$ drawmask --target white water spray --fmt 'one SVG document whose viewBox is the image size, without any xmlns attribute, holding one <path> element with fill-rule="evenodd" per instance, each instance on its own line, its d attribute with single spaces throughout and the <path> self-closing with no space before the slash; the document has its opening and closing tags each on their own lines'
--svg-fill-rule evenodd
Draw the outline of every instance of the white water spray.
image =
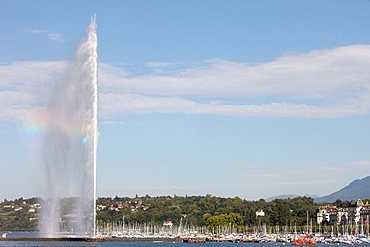
<svg viewBox="0 0 370 247">
<path fill-rule="evenodd" d="M 97 139 L 98 134 L 97 125 L 98 94 L 97 87 L 97 45 L 96 18 L 93 16 L 85 38 L 78 48 L 75 59 L 68 72 L 67 79 L 60 83 L 52 98 L 49 110 L 50 126 L 46 131 L 43 149 L 46 178 L 45 190 L 47 202 L 42 206 L 40 220 L 40 230 L 43 235 L 49 237 L 58 237 L 62 231 L 75 235 L 95 235 L 96 209 L 96 161 Z M 61 198 L 66 198 L 61 204 Z"/>
</svg>

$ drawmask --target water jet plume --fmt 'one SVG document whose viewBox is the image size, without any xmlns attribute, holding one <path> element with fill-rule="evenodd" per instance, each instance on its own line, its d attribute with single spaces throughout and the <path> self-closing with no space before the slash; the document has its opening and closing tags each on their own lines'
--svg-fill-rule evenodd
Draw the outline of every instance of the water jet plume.
<svg viewBox="0 0 370 247">
<path fill-rule="evenodd" d="M 60 236 L 61 232 L 67 232 L 74 235 L 95 235 L 96 209 L 96 170 L 97 128 L 98 100 L 97 73 L 97 44 L 96 19 L 94 15 L 88 28 L 86 36 L 77 49 L 74 61 L 68 67 L 66 78 L 58 84 L 56 89 L 52 96 L 47 112 L 49 124 L 44 133 L 43 146 L 43 155 L 45 178 L 45 201 L 40 214 L 40 230 L 43 236 L 52 237 Z"/>
</svg>

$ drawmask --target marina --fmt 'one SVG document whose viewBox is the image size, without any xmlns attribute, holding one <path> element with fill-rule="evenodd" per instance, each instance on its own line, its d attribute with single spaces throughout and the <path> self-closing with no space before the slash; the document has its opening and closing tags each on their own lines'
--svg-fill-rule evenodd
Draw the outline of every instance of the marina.
<svg viewBox="0 0 370 247">
<path fill-rule="evenodd" d="M 254 243 L 258 244 L 277 243 L 275 244 L 281 243 L 301 246 L 299 245 L 334 244 L 344 244 L 348 245 L 363 244 L 370 244 L 369 237 L 366 235 L 347 235 L 349 234 L 342 235 L 337 233 L 331 234 L 267 234 L 263 233 L 217 234 L 195 234 L 180 236 L 174 236 L 169 234 L 161 235 L 138 235 L 134 236 L 126 235 L 98 235 L 94 237 L 85 237 L 67 236 L 46 238 L 37 236 L 38 233 L 29 233 L 23 235 L 19 233 L 10 233 L 8 237 L 7 234 L 3 233 L 0 239 L 0 244 L 2 242 L 129 242 L 140 243 L 138 242 L 153 243 L 217 243 Z"/>
</svg>

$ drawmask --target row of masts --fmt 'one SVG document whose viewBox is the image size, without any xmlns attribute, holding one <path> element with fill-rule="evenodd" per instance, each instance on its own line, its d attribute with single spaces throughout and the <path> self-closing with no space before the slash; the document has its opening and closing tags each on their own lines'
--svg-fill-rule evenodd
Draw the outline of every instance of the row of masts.
<svg viewBox="0 0 370 247">
<path fill-rule="evenodd" d="M 183 224 L 183 218 L 180 219 L 180 223 L 178 226 L 170 225 L 163 225 L 148 223 L 141 223 L 125 221 L 124 217 L 119 221 L 114 223 L 112 222 L 97 222 L 96 234 L 109 235 L 146 236 L 168 235 L 178 237 L 185 237 L 194 234 L 202 235 L 223 234 L 234 234 L 251 232 L 255 234 L 298 234 L 333 235 L 335 232 L 343 235 L 365 235 L 369 236 L 369 224 L 350 224 L 339 226 L 328 226 L 316 225 L 314 231 L 313 228 L 312 219 L 307 221 L 306 227 L 297 231 L 297 226 L 292 224 L 280 227 L 278 226 L 269 226 L 260 223 L 256 226 L 254 225 L 246 226 L 239 228 L 231 224 L 224 226 L 218 226 L 215 228 L 211 229 L 205 226 L 197 226 L 186 224 L 188 223 Z"/>
<path fill-rule="evenodd" d="M 135 223 L 129 222 L 125 222 L 125 218 L 123 217 L 122 221 L 114 222 L 98 222 L 96 230 L 97 234 L 108 235 L 119 235 L 136 236 L 134 235 L 148 236 L 169 235 L 179 237 L 183 237 L 195 232 L 201 234 L 207 234 L 207 227 L 187 226 L 182 225 L 182 217 L 179 226 L 167 225 L 162 225 L 149 223 L 145 223 L 141 224 L 136 222 Z"/>
</svg>

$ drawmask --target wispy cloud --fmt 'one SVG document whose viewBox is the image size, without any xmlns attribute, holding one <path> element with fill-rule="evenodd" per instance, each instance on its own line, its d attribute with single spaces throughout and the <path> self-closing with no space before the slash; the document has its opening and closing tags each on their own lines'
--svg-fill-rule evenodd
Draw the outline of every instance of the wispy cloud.
<svg viewBox="0 0 370 247">
<path fill-rule="evenodd" d="M 336 183 L 343 180 L 342 175 L 347 174 L 349 180 L 356 178 L 362 175 L 364 170 L 370 169 L 370 161 L 354 161 L 354 162 L 339 164 L 335 166 L 305 166 L 297 165 L 295 169 L 295 167 L 287 169 L 280 169 L 272 173 L 257 172 L 253 172 L 241 175 L 242 177 L 252 179 L 258 179 L 262 178 L 266 181 L 265 179 L 274 178 L 274 181 L 278 178 L 279 182 L 271 182 L 274 184 L 292 186 L 302 186 L 314 184 L 328 184 Z M 330 173 L 330 179 L 327 178 Z"/>
<path fill-rule="evenodd" d="M 25 29 L 22 31 L 33 34 L 38 35 L 44 36 L 51 40 L 58 42 L 65 42 L 65 40 L 62 34 L 58 33 L 50 33 L 45 30 L 37 29 Z"/>
<path fill-rule="evenodd" d="M 123 121 L 116 121 L 104 120 L 103 119 L 102 124 L 109 125 L 109 124 L 114 125 L 123 125 L 127 123 Z"/>
<path fill-rule="evenodd" d="M 369 85 L 364 84 L 364 78 L 369 78 L 369 73 L 365 67 L 369 65 L 370 51 L 370 45 L 359 45 L 336 48 L 331 50 L 315 51 L 310 53 L 284 56 L 274 61 L 255 65 L 222 60 L 211 60 L 192 68 L 179 70 L 176 74 L 171 70 L 169 76 L 143 75 L 145 76 L 123 78 L 119 77 L 114 78 L 111 74 L 113 80 L 109 82 L 109 86 L 118 86 L 114 89 L 123 89 L 127 92 L 139 92 L 147 94 L 152 94 L 172 96 L 183 95 L 198 95 L 204 97 L 218 97 L 222 96 L 229 97 L 283 97 L 290 100 L 297 99 L 316 99 L 323 100 L 329 97 L 328 101 L 342 92 L 344 96 L 351 96 L 355 93 L 360 94 L 364 86 L 368 89 Z"/>
<path fill-rule="evenodd" d="M 34 34 L 43 34 L 47 32 L 45 30 L 35 29 L 27 29 L 23 30 L 23 31 Z"/>
<path fill-rule="evenodd" d="M 65 40 L 63 36 L 61 35 L 63 34 L 57 33 L 50 33 L 49 35 L 48 33 L 48 38 L 54 41 L 59 42 L 65 42 Z"/>
<path fill-rule="evenodd" d="M 101 186 L 100 190 L 109 192 L 112 191 L 123 191 L 126 193 L 130 193 L 134 194 L 139 193 L 145 193 L 149 192 L 152 194 L 162 195 L 166 194 L 170 194 L 174 192 L 179 192 L 184 191 L 188 192 L 195 191 L 197 187 L 191 186 L 179 186 L 175 185 L 169 186 L 156 186 L 136 185 L 129 185 L 125 186 Z"/>
<path fill-rule="evenodd" d="M 108 94 L 127 107 L 108 111 L 127 111 L 139 113 L 156 112 L 178 112 L 194 114 L 208 114 L 242 116 L 283 116 L 329 118 L 353 116 L 369 113 L 370 109 L 369 105 L 370 99 L 370 73 L 367 68 L 370 64 L 370 45 L 359 45 L 336 48 L 329 50 L 315 51 L 305 54 L 284 56 L 272 62 L 252 65 L 221 60 L 212 60 L 195 68 L 179 70 L 176 74 L 171 70 L 168 75 L 159 75 L 130 76 L 124 77 L 100 70 L 100 79 Z M 258 103 L 258 99 L 264 99 L 265 103 Z M 236 102 L 240 100 L 246 102 L 242 104 Z M 105 105 L 116 107 L 108 103 Z M 109 80 L 103 80 L 107 76 Z"/>
<path fill-rule="evenodd" d="M 135 75 L 134 70 L 103 63 L 99 63 L 100 119 L 114 122 L 118 116 L 126 114 L 169 113 L 199 114 L 248 117 L 255 116 L 270 116 L 320 118 L 336 118 L 356 116 L 370 113 L 370 45 L 353 45 L 330 49 L 313 51 L 301 54 L 291 54 L 280 57 L 274 61 L 252 65 L 244 63 L 216 59 L 175 69 L 168 63 L 149 62 L 144 66 L 161 67 L 161 74 L 151 73 Z M 7 100 L 0 96 L 0 119 L 9 116 L 12 111 L 21 109 L 25 110 L 42 106 L 40 91 L 46 96 L 53 83 L 63 80 L 67 77 L 65 73 L 66 62 L 60 61 L 55 62 L 29 61 L 26 62 L 0 63 L 0 93 L 7 94 Z M 25 102 L 30 102 L 28 106 Z"/>
<path fill-rule="evenodd" d="M 285 180 L 280 182 L 276 182 L 273 184 L 277 185 L 281 185 L 296 186 L 308 186 L 306 185 L 328 184 L 335 182 L 335 180 L 329 179 L 309 179 L 307 180 L 300 180 L 296 181 L 292 180 Z"/>
<path fill-rule="evenodd" d="M 166 62 L 148 62 L 147 61 L 146 66 L 151 67 L 167 67 L 172 65 L 172 63 Z"/>
<path fill-rule="evenodd" d="M 354 162 L 346 164 L 345 167 L 348 169 L 370 169 L 370 161 L 356 161 L 358 162 Z"/>
<path fill-rule="evenodd" d="M 281 175 L 276 173 L 249 173 L 241 175 L 243 177 L 260 178 L 274 178 L 281 177 Z"/>
<path fill-rule="evenodd" d="M 318 177 L 322 177 L 328 175 L 326 174 L 331 174 L 332 176 L 344 174 L 349 174 L 354 172 L 354 171 L 362 173 L 361 172 L 365 169 L 369 169 L 370 167 L 370 161 L 353 161 L 355 162 L 346 163 L 334 166 L 316 166 L 304 167 L 298 166 L 301 168 L 297 169 L 293 169 L 282 171 L 282 175 L 284 176 L 295 177 L 299 177 L 299 175 L 304 174 L 311 176 L 314 175 Z"/>
<path fill-rule="evenodd" d="M 290 177 L 296 177 L 300 178 L 302 174 L 303 174 L 307 175 L 311 177 L 316 175 L 317 177 L 326 176 L 326 174 L 330 174 L 332 175 L 339 174 L 343 174 L 344 171 L 345 173 L 346 168 L 342 166 L 307 166 L 303 167 L 298 165 L 299 169 L 293 169 L 282 171 L 282 175 Z"/>
</svg>

